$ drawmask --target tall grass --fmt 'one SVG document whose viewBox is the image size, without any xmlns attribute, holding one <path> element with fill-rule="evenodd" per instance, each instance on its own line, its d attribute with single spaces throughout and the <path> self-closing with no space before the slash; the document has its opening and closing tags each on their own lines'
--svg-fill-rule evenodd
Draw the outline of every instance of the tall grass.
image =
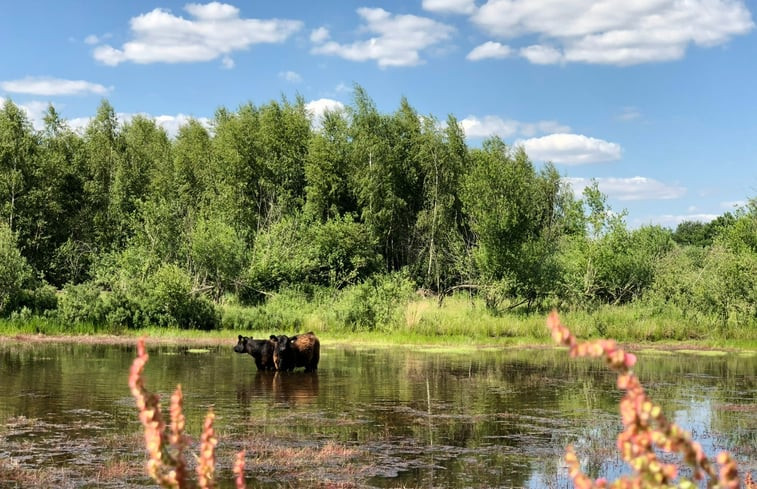
<svg viewBox="0 0 757 489">
<path fill-rule="evenodd" d="M 221 329 L 208 332 L 160 327 L 129 329 L 116 325 L 62 322 L 59 318 L 27 315 L 0 320 L 0 335 L 29 334 L 72 335 L 114 334 L 132 336 L 146 333 L 152 337 L 209 338 L 234 337 L 238 334 L 266 337 L 273 333 L 317 332 L 325 341 L 343 341 L 381 343 L 495 346 L 526 343 L 548 344 L 549 338 L 543 326 L 543 311 L 518 309 L 507 311 L 491 311 L 482 299 L 463 293 L 446 298 L 440 307 L 436 297 L 419 297 L 409 290 L 400 277 L 389 283 L 367 284 L 361 290 L 339 291 L 325 288 L 291 289 L 269 296 L 265 302 L 256 306 L 244 306 L 230 300 L 219 306 Z M 578 325 L 575 334 L 587 338 L 612 337 L 624 342 L 678 342 L 757 349 L 757 327 L 753 324 L 731 326 L 725 331 L 716 318 L 684 316 L 678 309 L 647 305 L 640 302 L 621 306 L 601 306 L 591 310 L 573 310 L 562 313 L 566 320 Z"/>
</svg>

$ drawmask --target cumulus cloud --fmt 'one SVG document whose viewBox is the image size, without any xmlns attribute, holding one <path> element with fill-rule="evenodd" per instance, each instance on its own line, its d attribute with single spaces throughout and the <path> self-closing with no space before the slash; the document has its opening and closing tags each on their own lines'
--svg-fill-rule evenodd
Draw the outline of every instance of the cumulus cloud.
<svg viewBox="0 0 757 489">
<path fill-rule="evenodd" d="M 629 178 L 618 178 L 614 177 L 596 178 L 600 191 L 612 198 L 623 201 L 652 200 L 668 200 L 682 198 L 686 192 L 685 187 L 673 184 L 667 184 L 651 178 L 637 176 Z M 576 194 L 580 195 L 585 187 L 591 185 L 591 179 L 567 177 L 562 180 L 570 184 Z"/>
<path fill-rule="evenodd" d="M 100 40 L 96 35 L 89 35 L 84 39 L 84 43 L 91 45 L 99 44 Z"/>
<path fill-rule="evenodd" d="M 108 93 L 111 89 L 100 84 L 89 82 L 82 80 L 70 80 L 47 77 L 28 77 L 18 80 L 12 80 L 0 82 L 0 88 L 7 92 L 44 96 L 79 95 L 89 94 L 104 95 Z"/>
<path fill-rule="evenodd" d="M 275 19 L 264 20 L 239 17 L 239 9 L 231 5 L 215 2 L 205 4 L 186 4 L 185 9 L 190 15 L 190 19 L 175 15 L 168 10 L 158 8 L 130 19 L 130 26 L 133 38 L 118 48 L 107 45 L 99 45 L 93 52 L 94 58 L 107 65 L 114 66 L 127 61 L 144 64 L 157 62 L 172 63 L 207 61 L 222 57 L 228 57 L 231 52 L 247 49 L 254 44 L 265 43 L 281 43 L 303 27 L 303 23 L 297 20 Z"/>
<path fill-rule="evenodd" d="M 333 99 L 325 98 L 320 99 L 308 102 L 305 107 L 310 116 L 314 126 L 319 127 L 324 114 L 328 111 L 342 111 L 345 107 L 342 102 Z"/>
<path fill-rule="evenodd" d="M 534 63 L 576 62 L 623 65 L 681 59 L 690 45 L 709 47 L 725 43 L 735 36 L 745 34 L 754 28 L 750 12 L 742 0 L 650 0 L 631 2 L 620 0 L 567 0 L 550 3 L 549 8 L 540 3 L 527 0 L 489 0 L 472 14 L 472 21 L 488 34 L 504 38 L 514 38 L 522 36 L 536 36 L 546 42 L 542 45 L 528 46 L 520 54 Z"/>
<path fill-rule="evenodd" d="M 381 8 L 359 8 L 357 12 L 364 22 L 360 29 L 375 35 L 369 39 L 345 44 L 333 41 L 317 40 L 312 50 L 312 53 L 338 56 L 351 61 L 376 61 L 380 67 L 401 66 L 414 66 L 423 62 L 420 56 L 420 52 L 449 38 L 454 31 L 452 27 L 425 17 L 410 15 L 394 15 Z"/>
<path fill-rule="evenodd" d="M 532 123 L 503 118 L 496 116 L 488 115 L 480 118 L 471 115 L 459 121 L 467 137 L 472 138 L 483 138 L 496 135 L 502 138 L 507 138 L 516 135 L 528 137 L 541 133 L 542 134 L 554 132 L 568 132 L 570 128 L 555 121 L 540 121 Z"/>
<path fill-rule="evenodd" d="M 476 61 L 489 58 L 495 58 L 500 59 L 508 57 L 512 54 L 512 49 L 508 46 L 497 42 L 489 41 L 476 47 L 467 54 L 466 59 L 473 61 Z"/>
<path fill-rule="evenodd" d="M 521 145 L 532 159 L 572 165 L 576 165 L 609 161 L 618 160 L 621 156 L 621 146 L 615 143 L 579 134 L 561 133 L 553 133 L 545 136 L 515 141 L 515 145 Z"/>
<path fill-rule="evenodd" d="M 422 5 L 423 9 L 434 12 L 445 13 L 470 14 L 474 12 L 476 7 L 474 0 L 423 0 Z"/>
<path fill-rule="evenodd" d="M 328 29 L 324 27 L 320 27 L 315 29 L 311 32 L 310 37 L 311 42 L 316 43 L 320 43 L 325 41 L 329 39 L 330 34 Z"/>
<path fill-rule="evenodd" d="M 558 50 L 551 46 L 543 45 L 531 45 L 520 49 L 519 54 L 524 58 L 534 64 L 555 64 L 563 61 L 563 54 Z"/>
</svg>

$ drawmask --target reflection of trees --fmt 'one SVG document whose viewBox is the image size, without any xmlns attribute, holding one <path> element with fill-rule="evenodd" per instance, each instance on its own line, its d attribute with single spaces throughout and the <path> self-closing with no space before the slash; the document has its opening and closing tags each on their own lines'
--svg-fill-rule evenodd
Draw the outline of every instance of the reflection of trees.
<svg viewBox="0 0 757 489">
<path fill-rule="evenodd" d="M 422 487 L 439 486 L 524 486 L 539 472 L 542 480 L 555 479 L 565 444 L 574 443 L 583 461 L 594 465 L 588 471 L 605 473 L 604 450 L 614 446 L 619 395 L 613 377 L 597 362 L 570 360 L 555 350 L 474 351 L 468 354 L 426 353 L 407 349 L 359 350 L 325 347 L 317 374 L 257 372 L 250 359 L 224 348 L 197 355 L 176 347 L 153 347 L 146 374 L 152 390 L 162 393 L 164 407 L 176 383 L 181 383 L 187 399 L 188 432 L 198 432 L 207 406 L 215 405 L 218 430 L 227 441 L 251 439 L 252 434 L 307 443 L 330 440 L 366 450 L 371 462 L 401 473 L 395 478 L 377 477 L 370 485 Z M 139 429 L 124 377 L 133 356 L 133 348 L 83 345 L 5 345 L 0 346 L 0 388 L 5 395 L 0 406 L 0 422 L 14 416 L 55 419 L 62 424 L 95 420 L 112 431 L 135 433 Z M 671 413 L 688 406 L 693 399 L 710 400 L 712 429 L 731 446 L 754 444 L 755 413 L 738 410 L 756 403 L 757 383 L 754 374 L 757 358 L 722 358 L 641 353 L 637 371 L 652 397 Z M 753 460 L 757 457 L 741 452 L 741 456 Z"/>
</svg>

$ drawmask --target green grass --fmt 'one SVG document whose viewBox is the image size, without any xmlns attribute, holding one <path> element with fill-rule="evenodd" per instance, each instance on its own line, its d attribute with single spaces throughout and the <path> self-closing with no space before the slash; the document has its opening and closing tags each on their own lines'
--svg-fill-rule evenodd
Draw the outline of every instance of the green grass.
<svg viewBox="0 0 757 489">
<path fill-rule="evenodd" d="M 307 296 L 290 291 L 272 297 L 262 306 L 248 307 L 233 304 L 220 306 L 222 330 L 204 331 L 154 327 L 134 330 L 104 325 L 80 324 L 63 324 L 53 318 L 33 317 L 0 320 L 0 335 L 36 334 L 73 336 L 82 335 L 117 335 L 129 338 L 143 336 L 170 341 L 186 339 L 196 344 L 234 342 L 238 334 L 266 339 L 270 334 L 290 334 L 313 330 L 325 345 L 340 344 L 359 346 L 403 345 L 458 350 L 487 347 L 494 348 L 552 344 L 545 323 L 546 311 L 528 312 L 520 310 L 496 314 L 486 308 L 482 301 L 463 294 L 447 298 L 440 308 L 435 298 L 416 299 L 392 302 L 393 312 L 386 323 L 367 326 L 347 323 L 345 318 L 352 305 L 342 296 L 324 293 Z M 636 343 L 669 349 L 702 348 L 749 350 L 757 350 L 757 327 L 751 325 L 726 329 L 705 318 L 686 318 L 674 309 L 661 310 L 637 305 L 599 307 L 592 311 L 576 310 L 561 311 L 561 318 L 579 338 L 612 338 L 625 343 Z"/>
</svg>

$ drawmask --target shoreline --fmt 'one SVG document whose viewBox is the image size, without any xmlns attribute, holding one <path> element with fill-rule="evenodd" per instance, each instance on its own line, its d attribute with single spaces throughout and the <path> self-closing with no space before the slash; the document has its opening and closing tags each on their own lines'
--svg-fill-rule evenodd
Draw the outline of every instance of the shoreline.
<svg viewBox="0 0 757 489">
<path fill-rule="evenodd" d="M 557 349 L 564 348 L 553 344 L 550 340 L 521 337 L 506 337 L 487 341 L 471 337 L 467 343 L 461 342 L 459 337 L 418 337 L 409 342 L 407 337 L 403 336 L 395 339 L 389 334 L 376 335 L 364 334 L 346 335 L 342 333 L 330 338 L 322 332 L 317 332 L 323 346 L 328 347 L 372 348 L 379 349 L 388 348 L 417 349 L 429 351 L 459 351 L 529 349 Z M 149 345 L 168 346 L 224 346 L 233 347 L 239 334 L 250 335 L 250 332 L 234 331 L 229 330 L 227 335 L 220 336 L 219 332 L 182 334 L 178 332 L 158 333 L 151 331 L 129 333 L 124 335 L 108 334 L 52 334 L 10 333 L 0 334 L 0 344 L 9 343 L 69 343 L 99 345 L 115 345 L 124 346 L 135 345 L 138 338 L 145 337 Z M 721 354 L 736 353 L 750 355 L 757 355 L 757 343 L 751 342 L 720 340 L 717 344 L 706 341 L 656 341 L 642 342 L 636 341 L 618 342 L 623 348 L 633 351 L 704 354 Z M 268 337 L 260 333 L 260 337 Z"/>
</svg>

